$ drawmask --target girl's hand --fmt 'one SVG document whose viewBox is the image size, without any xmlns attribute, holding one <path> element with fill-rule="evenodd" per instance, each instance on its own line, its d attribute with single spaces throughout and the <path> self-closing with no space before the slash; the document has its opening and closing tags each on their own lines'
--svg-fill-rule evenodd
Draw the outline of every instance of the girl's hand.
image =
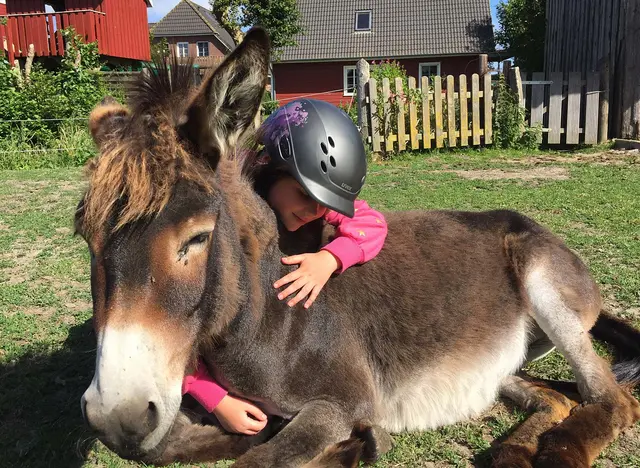
<svg viewBox="0 0 640 468">
<path fill-rule="evenodd" d="M 245 400 L 226 395 L 215 408 L 213 412 L 224 429 L 229 432 L 250 435 L 254 435 L 261 431 L 267 425 L 267 416 L 258 408 Z"/>
<path fill-rule="evenodd" d="M 286 284 L 291 283 L 286 289 L 278 294 L 278 299 L 282 300 L 299 291 L 295 297 L 288 301 L 288 306 L 292 307 L 305 298 L 309 296 L 304 305 L 305 308 L 309 308 L 313 303 L 324 286 L 331 276 L 340 266 L 338 259 L 328 251 L 322 250 L 316 253 L 301 254 L 283 258 L 282 262 L 289 265 L 300 264 L 296 270 L 288 274 L 274 283 L 274 288 L 277 289 Z"/>
</svg>

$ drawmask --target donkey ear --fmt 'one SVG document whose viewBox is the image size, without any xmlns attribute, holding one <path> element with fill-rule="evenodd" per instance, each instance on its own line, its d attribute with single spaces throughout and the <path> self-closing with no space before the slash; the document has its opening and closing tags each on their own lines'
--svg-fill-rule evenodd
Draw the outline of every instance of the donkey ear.
<svg viewBox="0 0 640 468">
<path fill-rule="evenodd" d="M 127 109 L 111 97 L 107 96 L 94 108 L 89 117 L 89 126 L 90 132 L 95 143 L 100 148 L 105 141 L 110 137 L 115 135 L 121 131 L 129 117 L 129 113 Z"/>
<path fill-rule="evenodd" d="M 181 120 L 180 131 L 204 154 L 208 156 L 215 167 L 220 157 L 235 145 L 241 134 L 251 126 L 258 111 L 264 92 L 268 74 L 270 45 L 268 36 L 262 28 L 252 28 L 246 35 L 242 43 L 235 49 L 203 84 L 188 108 L 185 117 Z"/>
</svg>

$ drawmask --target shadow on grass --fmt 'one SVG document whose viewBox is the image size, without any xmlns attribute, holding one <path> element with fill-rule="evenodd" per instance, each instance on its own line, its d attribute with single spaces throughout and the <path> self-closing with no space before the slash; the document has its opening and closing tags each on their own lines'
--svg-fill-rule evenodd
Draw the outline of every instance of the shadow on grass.
<svg viewBox="0 0 640 468">
<path fill-rule="evenodd" d="M 25 355 L 11 362 L 0 364 L 0 467 L 65 467 L 72 468 L 82 466 L 85 457 L 93 442 L 83 421 L 80 408 L 80 399 L 90 382 L 93 374 L 95 355 L 95 340 L 91 318 L 82 324 L 71 327 L 68 336 L 61 349 L 52 352 L 46 349 L 31 350 Z"/>
</svg>

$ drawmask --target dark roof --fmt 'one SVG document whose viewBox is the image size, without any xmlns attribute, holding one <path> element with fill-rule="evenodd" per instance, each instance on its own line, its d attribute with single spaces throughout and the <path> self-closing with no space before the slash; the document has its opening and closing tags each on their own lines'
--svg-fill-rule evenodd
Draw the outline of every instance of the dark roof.
<svg viewBox="0 0 640 468">
<path fill-rule="evenodd" d="M 494 45 L 489 0 L 298 0 L 304 32 L 296 38 L 298 45 L 282 49 L 281 61 L 300 61 L 375 58 L 387 58 L 456 55 L 484 53 L 494 50 Z M 371 32 L 355 32 L 355 12 L 361 10 L 371 10 Z"/>
<path fill-rule="evenodd" d="M 226 46 L 229 52 L 235 45 L 234 40 L 231 36 L 217 21 L 211 12 L 205 8 L 188 0 L 182 0 L 153 27 L 153 33 L 155 37 L 181 36 L 192 35 L 215 35 L 222 44 Z"/>
</svg>

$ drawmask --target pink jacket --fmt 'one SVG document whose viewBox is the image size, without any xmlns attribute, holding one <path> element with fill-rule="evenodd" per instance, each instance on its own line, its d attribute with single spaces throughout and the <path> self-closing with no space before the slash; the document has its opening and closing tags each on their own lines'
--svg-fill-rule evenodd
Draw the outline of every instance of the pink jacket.
<svg viewBox="0 0 640 468">
<path fill-rule="evenodd" d="M 350 218 L 339 213 L 328 210 L 323 219 L 330 224 L 336 226 L 336 234 L 334 240 L 321 248 L 330 252 L 340 261 L 341 266 L 337 272 L 341 273 L 353 265 L 365 263 L 375 257 L 381 250 L 387 235 L 387 224 L 382 214 L 370 208 L 364 200 L 356 200 L 354 217 Z M 182 394 L 188 393 L 198 401 L 208 412 L 212 412 L 228 392 L 220 386 L 209 375 L 203 362 L 199 360 L 196 370 L 193 374 L 186 376 L 183 381 Z"/>
</svg>

